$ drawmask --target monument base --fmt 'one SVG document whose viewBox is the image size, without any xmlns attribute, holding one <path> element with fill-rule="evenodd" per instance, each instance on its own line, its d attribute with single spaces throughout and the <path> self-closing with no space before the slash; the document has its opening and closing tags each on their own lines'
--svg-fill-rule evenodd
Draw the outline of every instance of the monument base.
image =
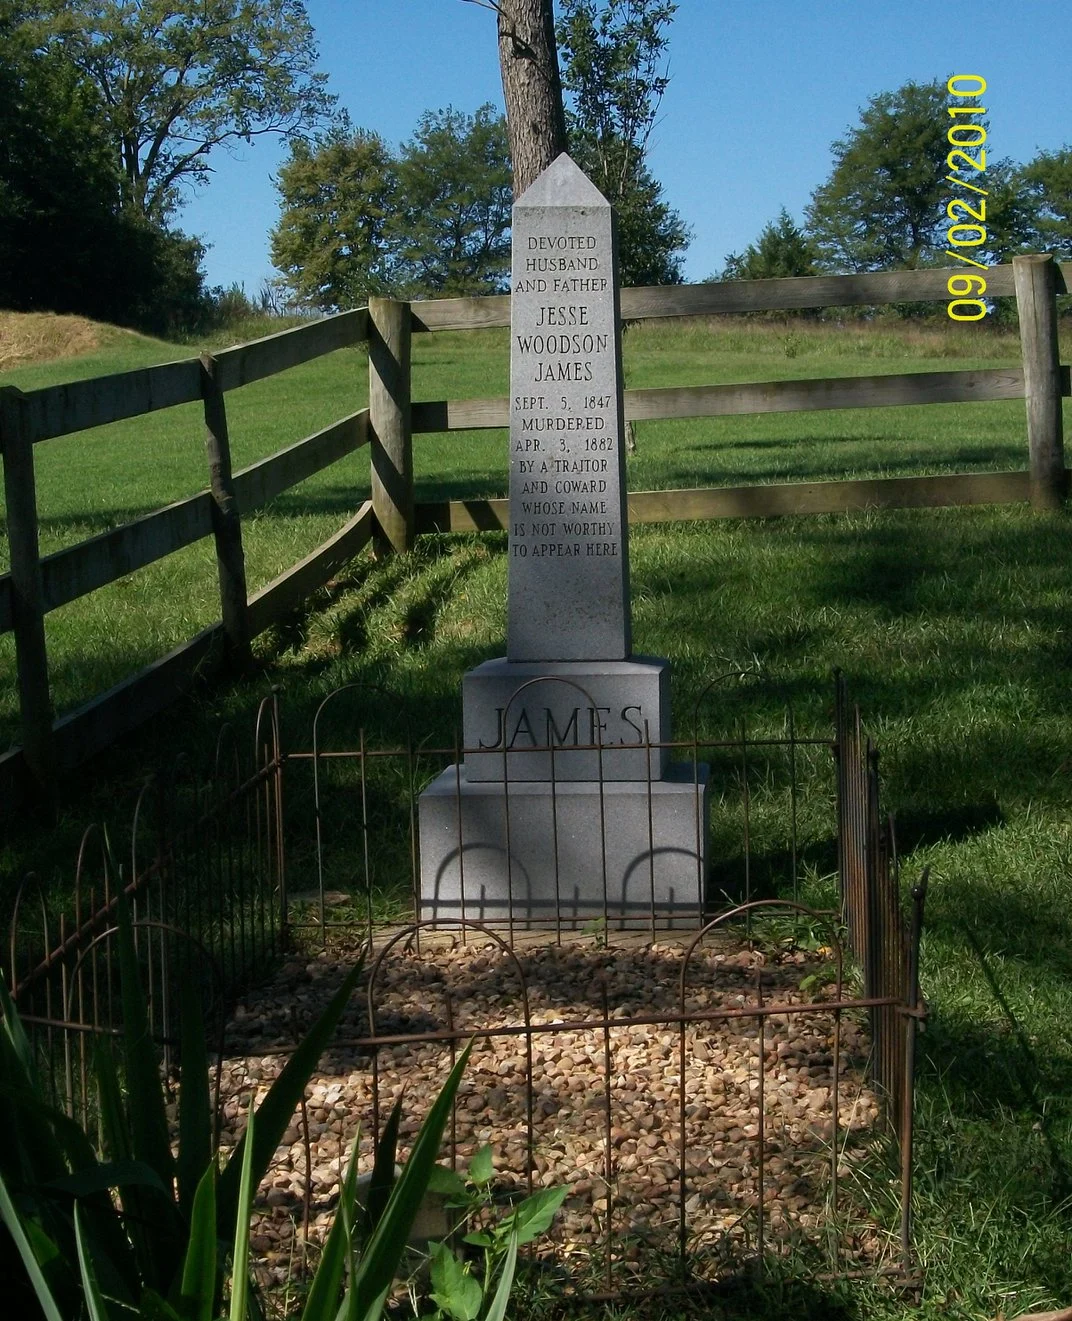
<svg viewBox="0 0 1072 1321">
<path fill-rule="evenodd" d="M 706 766 L 700 766 L 698 784 L 689 765 L 673 765 L 665 779 L 650 781 L 491 782 L 467 780 L 464 767 L 450 766 L 420 795 L 419 810 L 422 889 L 420 917 L 540 925 L 549 923 L 578 928 L 604 916 L 615 929 L 645 927 L 654 919 L 662 926 L 688 927 L 700 924 L 707 854 L 708 788 Z"/>
<path fill-rule="evenodd" d="M 465 674 L 462 688 L 465 770 L 468 780 L 551 780 L 627 780 L 661 779 L 670 762 L 670 724 L 670 662 L 662 658 L 634 657 L 621 661 L 521 662 L 500 658 L 487 661 Z"/>
</svg>

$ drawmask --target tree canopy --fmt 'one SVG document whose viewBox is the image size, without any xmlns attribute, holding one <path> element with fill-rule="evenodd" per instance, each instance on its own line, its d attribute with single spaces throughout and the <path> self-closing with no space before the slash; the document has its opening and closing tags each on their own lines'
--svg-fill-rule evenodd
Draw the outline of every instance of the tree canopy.
<svg viewBox="0 0 1072 1321">
<path fill-rule="evenodd" d="M 505 121 L 487 104 L 471 116 L 450 107 L 423 115 L 413 136 L 395 156 L 379 136 L 353 127 L 345 117 L 312 144 L 296 141 L 276 180 L 282 207 L 280 222 L 271 235 L 272 260 L 289 289 L 305 304 L 325 310 L 352 306 L 373 295 L 430 293 L 476 295 L 502 290 L 508 273 L 511 178 Z"/>
<path fill-rule="evenodd" d="M 950 149 L 946 135 L 949 122 L 945 82 L 937 80 L 927 83 L 909 82 L 896 91 L 880 93 L 870 98 L 858 124 L 832 145 L 834 167 L 829 179 L 815 191 L 807 210 L 808 224 L 823 265 L 829 269 L 856 272 L 893 268 L 916 268 L 929 253 L 944 247 L 945 205 L 950 192 L 945 158 Z"/>
<path fill-rule="evenodd" d="M 27 10 L 15 0 L 0 0 L 0 305 L 11 309 L 74 312 L 160 332 L 197 320 L 206 310 L 199 264 L 204 251 L 196 241 L 164 229 L 122 208 L 118 169 L 97 90 L 60 47 L 41 46 Z"/>
<path fill-rule="evenodd" d="M 326 92 L 326 76 L 316 71 L 316 40 L 302 0 L 43 0 L 44 31 L 97 87 L 100 109 L 120 167 L 125 204 L 160 222 L 175 208 L 181 185 L 204 183 L 212 169 L 208 159 L 216 148 L 270 133 L 291 136 L 311 128 L 329 111 L 335 99 Z"/>
<path fill-rule="evenodd" d="M 681 262 L 689 240 L 689 229 L 662 196 L 662 188 L 648 166 L 647 147 L 669 79 L 665 71 L 666 29 L 678 6 L 669 0 L 563 0 L 557 34 L 563 66 L 562 82 L 570 102 L 567 119 L 571 155 L 617 209 L 619 224 L 619 263 L 622 285 L 677 283 L 682 279 Z"/>
<path fill-rule="evenodd" d="M 754 244 L 749 244 L 741 254 L 729 254 L 720 278 L 729 280 L 744 279 L 761 279 L 815 275 L 817 271 L 815 246 L 804 230 L 798 227 L 784 207 L 776 220 L 764 227 Z"/>
</svg>

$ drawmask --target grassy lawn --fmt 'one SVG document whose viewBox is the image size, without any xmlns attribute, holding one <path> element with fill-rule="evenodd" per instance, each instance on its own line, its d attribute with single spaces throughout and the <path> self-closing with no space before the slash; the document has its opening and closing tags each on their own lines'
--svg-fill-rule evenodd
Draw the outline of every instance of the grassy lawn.
<svg viewBox="0 0 1072 1321">
<path fill-rule="evenodd" d="M 776 727 L 789 693 L 800 730 L 829 731 L 832 668 L 841 666 L 881 751 L 885 806 L 896 812 L 905 879 L 932 866 L 922 979 L 931 1014 L 920 1044 L 917 1246 L 927 1276 L 921 1315 L 975 1319 L 1072 1304 L 1072 636 L 1071 518 L 1013 506 L 639 527 L 631 535 L 634 650 L 673 660 L 675 721 L 683 734 L 706 680 L 731 670 L 748 678 L 719 688 L 703 710 L 705 738 L 747 720 Z M 372 685 L 392 695 L 352 708 L 372 740 L 400 740 L 406 722 L 434 741 L 448 742 L 459 717 L 461 674 L 505 648 L 505 536 L 425 538 L 405 560 L 356 560 L 308 614 L 261 640 L 257 678 L 190 702 L 95 767 L 96 798 L 72 797 L 64 810 L 69 824 L 110 808 L 149 766 L 166 736 L 198 758 L 208 753 L 220 719 L 245 721 L 270 684 L 282 686 L 286 745 L 307 746 L 312 715 L 323 696 L 345 682 Z M 640 424 L 628 476 L 632 489 L 1027 466 L 1021 402 Z M 806 325 L 632 326 L 625 337 L 628 386 L 952 369 L 1015 362 L 1016 339 L 973 328 L 939 331 Z M 49 550 L 204 485 L 199 413 L 187 408 L 39 447 L 43 537 Z M 55 692 L 65 707 L 216 618 L 214 565 L 207 543 L 48 618 Z M 228 397 L 236 464 L 248 463 L 363 403 L 366 377 L 362 353 L 348 350 Z M 367 492 L 367 459 L 359 455 L 297 488 L 246 526 L 250 586 L 257 587 L 329 534 Z M 506 338 L 502 331 L 417 337 L 414 341 L 416 398 L 487 396 L 506 391 Z M 501 432 L 417 438 L 418 498 L 505 493 L 507 444 Z M 735 1304 L 732 1314 L 866 1317 L 919 1315 L 881 1287 L 780 1282 Z M 829 814 L 805 820 L 804 881 L 808 897 L 830 898 Z M 86 373 L 86 361 L 14 370 L 0 379 L 26 387 Z M 786 813 L 784 784 L 757 785 L 757 814 L 771 824 Z M 0 863 L 12 874 L 35 855 L 31 837 L 13 838 Z M 774 823 L 755 843 L 776 883 L 781 844 Z M 11 639 L 1 639 L 2 692 L 10 693 Z M 167 344 L 136 348 L 163 361 L 187 352 Z M 377 883 L 391 890 L 395 860 L 382 858 Z"/>
</svg>

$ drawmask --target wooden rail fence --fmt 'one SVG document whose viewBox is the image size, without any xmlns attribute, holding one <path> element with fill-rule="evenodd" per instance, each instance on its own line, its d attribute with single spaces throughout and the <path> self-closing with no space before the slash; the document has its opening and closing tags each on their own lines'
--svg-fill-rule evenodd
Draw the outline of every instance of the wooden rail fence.
<svg viewBox="0 0 1072 1321">
<path fill-rule="evenodd" d="M 0 792 L 10 806 L 27 784 L 50 797 L 58 778 L 187 691 L 197 675 L 227 664 L 243 666 L 251 639 L 296 606 L 371 540 L 384 552 L 406 550 L 421 532 L 506 528 L 507 501 L 480 499 L 414 504 L 412 435 L 507 426 L 507 398 L 412 402 L 410 352 L 412 333 L 508 326 L 511 300 L 505 296 L 406 303 L 374 298 L 369 305 L 211 355 L 27 392 L 0 388 L 0 429 L 11 570 L 0 576 L 0 632 L 14 631 L 22 745 L 0 758 Z M 631 420 L 1025 398 L 1028 436 L 1027 468 L 1021 471 L 631 493 L 629 521 L 641 522 L 1025 501 L 1040 509 L 1060 506 L 1069 483 L 1063 452 L 1062 398 L 1071 394 L 1069 368 L 1059 363 L 1056 296 L 1068 292 L 1072 266 L 1033 254 L 988 271 L 988 294 L 1017 297 L 1023 365 L 1013 368 L 633 390 L 625 393 L 625 416 Z M 33 446 L 49 439 L 196 400 L 204 405 L 208 486 L 190 497 L 45 557 L 39 553 Z M 44 622 L 46 613 L 209 535 L 215 539 L 222 619 L 143 670 L 57 720 L 52 709 Z M 369 347 L 369 406 L 241 471 L 232 473 L 226 411 L 227 392 L 366 339 Z M 946 299 L 947 270 L 929 270 L 622 290 L 621 309 L 625 320 Z M 368 442 L 371 455 L 371 495 L 335 535 L 252 597 L 246 592 L 241 517 Z"/>
</svg>

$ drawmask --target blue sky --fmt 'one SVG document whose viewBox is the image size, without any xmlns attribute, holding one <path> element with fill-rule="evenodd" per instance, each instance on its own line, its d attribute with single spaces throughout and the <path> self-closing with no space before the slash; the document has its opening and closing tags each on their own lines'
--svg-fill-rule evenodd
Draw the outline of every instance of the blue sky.
<svg viewBox="0 0 1072 1321">
<path fill-rule="evenodd" d="M 812 192 L 831 172 L 830 143 L 858 121 L 859 109 L 877 92 L 954 73 L 978 73 L 987 79 L 992 154 L 1022 160 L 1072 143 L 1067 57 L 1070 11 L 1068 0 L 976 0 L 969 6 L 914 0 L 682 0 L 668 34 L 670 83 L 650 146 L 650 162 L 665 194 L 694 232 L 685 265 L 686 279 L 698 280 L 720 269 L 728 252 L 741 250 L 784 205 L 799 221 Z M 377 131 L 394 147 L 412 134 L 421 112 L 450 105 L 470 113 L 487 100 L 502 108 L 493 12 L 464 0 L 306 0 L 330 86 L 357 125 Z M 284 146 L 267 139 L 212 158 L 215 176 L 182 210 L 178 223 L 210 245 L 206 266 L 210 284 L 243 283 L 250 294 L 271 274 L 267 235 L 280 214 L 272 177 L 286 154 Z"/>
</svg>

